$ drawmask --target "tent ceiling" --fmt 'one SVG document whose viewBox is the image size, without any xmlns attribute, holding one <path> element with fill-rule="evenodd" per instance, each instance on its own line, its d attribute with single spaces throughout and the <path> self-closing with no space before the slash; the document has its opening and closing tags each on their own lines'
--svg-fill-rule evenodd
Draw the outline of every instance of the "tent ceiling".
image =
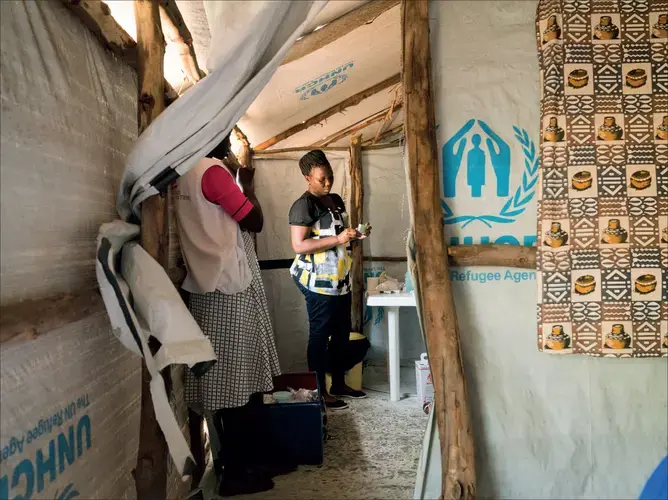
<svg viewBox="0 0 668 500">
<path fill-rule="evenodd" d="M 373 22 L 357 28 L 331 43 L 301 58 L 280 66 L 271 80 L 238 123 L 254 146 L 292 126 L 302 122 L 357 93 L 400 72 L 401 54 L 400 8 L 398 4 L 377 17 Z M 390 106 L 395 95 L 395 88 L 387 88 L 338 114 L 277 144 L 273 148 L 308 146 L 356 123 L 377 112 Z M 205 69 L 211 39 L 203 0 L 175 0 L 191 33 L 196 56 L 201 68 Z M 369 0 L 331 0 L 306 31 L 312 31 L 364 5 Z M 114 17 L 131 36 L 135 37 L 134 14 L 131 0 L 109 2 Z M 183 78 L 180 59 L 167 51 L 165 58 L 165 77 L 175 89 L 183 91 L 188 87 Z M 373 139 L 382 123 L 375 123 L 360 131 L 364 140 Z M 394 123 L 385 125 L 385 129 L 396 126 L 402 119 L 402 111 L 394 114 Z M 348 144 L 348 137 L 329 144 L 338 146 Z"/>
<path fill-rule="evenodd" d="M 341 38 L 302 58 L 279 67 L 272 79 L 259 95 L 240 122 L 240 126 L 247 134 L 252 144 L 257 144 L 315 115 L 357 93 L 400 72 L 400 57 L 401 51 L 400 6 L 398 5 L 381 15 L 372 23 L 359 27 Z M 394 96 L 388 89 L 347 110 L 344 114 L 335 115 L 319 126 L 311 127 L 318 130 L 319 139 L 358 121 L 390 105 Z M 296 144 L 294 140 L 289 142 L 293 146 L 307 146 L 308 130 L 301 133 L 304 142 Z M 277 144 L 276 148 L 287 147 L 288 140 Z"/>
</svg>

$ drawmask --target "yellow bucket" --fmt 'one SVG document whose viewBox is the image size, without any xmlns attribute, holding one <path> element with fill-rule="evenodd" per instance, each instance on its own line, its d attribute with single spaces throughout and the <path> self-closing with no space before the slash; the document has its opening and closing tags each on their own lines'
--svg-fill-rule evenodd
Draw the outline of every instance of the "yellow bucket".
<svg viewBox="0 0 668 500">
<path fill-rule="evenodd" d="M 345 373 L 345 383 L 351 388 L 357 390 L 362 390 L 363 362 L 360 362 Z M 359 333 L 355 332 L 351 332 L 349 338 L 350 341 L 364 339 L 365 337 Z M 332 382 L 330 373 L 326 373 L 326 389 L 328 393 L 330 391 Z"/>
</svg>

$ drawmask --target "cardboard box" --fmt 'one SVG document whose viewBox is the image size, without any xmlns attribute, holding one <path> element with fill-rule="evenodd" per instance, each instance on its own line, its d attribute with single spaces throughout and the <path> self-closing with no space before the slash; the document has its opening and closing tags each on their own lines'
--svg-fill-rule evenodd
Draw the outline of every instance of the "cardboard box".
<svg viewBox="0 0 668 500">
<path fill-rule="evenodd" d="M 427 353 L 423 353 L 418 361 L 415 362 L 416 370 L 416 381 L 418 396 L 418 400 L 421 407 L 426 403 L 430 403 L 433 402 L 434 396 L 434 391 L 433 382 L 428 362 Z"/>
</svg>

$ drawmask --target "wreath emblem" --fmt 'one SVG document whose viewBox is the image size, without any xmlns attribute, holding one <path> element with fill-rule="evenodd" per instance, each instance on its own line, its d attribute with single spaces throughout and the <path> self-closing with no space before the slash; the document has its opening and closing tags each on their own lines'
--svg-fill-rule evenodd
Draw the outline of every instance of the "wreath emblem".
<svg viewBox="0 0 668 500">
<path fill-rule="evenodd" d="M 480 221 L 491 228 L 494 223 L 508 224 L 513 222 L 526 210 L 526 206 L 533 198 L 538 177 L 539 158 L 537 154 L 535 144 L 525 129 L 514 126 L 515 137 L 522 146 L 524 157 L 524 169 L 521 182 L 514 194 L 508 197 L 506 202 L 498 213 L 481 215 L 463 215 L 455 216 L 445 199 L 440 199 L 444 213 L 443 225 L 459 224 L 463 228 L 476 221 Z"/>
</svg>

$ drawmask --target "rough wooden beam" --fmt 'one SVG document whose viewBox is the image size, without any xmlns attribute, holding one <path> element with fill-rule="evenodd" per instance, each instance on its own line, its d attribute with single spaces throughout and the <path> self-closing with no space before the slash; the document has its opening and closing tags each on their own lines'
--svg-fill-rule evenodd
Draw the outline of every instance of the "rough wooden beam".
<svg viewBox="0 0 668 500">
<path fill-rule="evenodd" d="M 448 246 L 447 251 L 451 264 L 458 267 L 473 266 L 492 266 L 531 269 L 536 270 L 536 247 L 511 245 L 499 245 L 489 244 L 487 245 L 464 245 Z"/>
<path fill-rule="evenodd" d="M 361 26 L 371 23 L 380 15 L 398 4 L 400 0 L 374 0 L 350 12 L 331 22 L 322 28 L 306 35 L 294 43 L 281 65 L 287 64 L 303 57 L 341 38 Z"/>
<path fill-rule="evenodd" d="M 136 43 L 115 20 L 107 4 L 101 1 L 87 0 L 61 0 L 61 2 L 81 20 L 84 25 L 88 27 L 103 45 L 120 57 L 133 67 L 136 67 Z"/>
<path fill-rule="evenodd" d="M 299 146 L 301 147 L 296 147 L 277 149 L 266 151 L 254 151 L 253 156 L 255 158 L 267 158 L 278 155 L 287 153 L 300 152 L 306 152 L 314 148 L 310 146 Z M 318 148 L 325 152 L 330 151 L 349 151 L 349 147 L 342 146 L 340 147 L 324 147 Z"/>
<path fill-rule="evenodd" d="M 312 126 L 317 124 L 338 113 L 342 112 L 349 107 L 356 105 L 365 99 L 380 92 L 385 89 L 399 83 L 401 75 L 397 74 L 348 98 L 318 114 L 294 126 L 259 144 L 253 148 L 257 152 L 262 151 Z"/>
<path fill-rule="evenodd" d="M 104 304 L 98 290 L 87 290 L 76 294 L 61 294 L 57 296 L 43 299 L 25 301 L 0 308 L 0 344 L 4 345 L 20 343 L 33 340 L 42 335 L 95 314 L 105 311 Z"/>
<path fill-rule="evenodd" d="M 363 223 L 363 206 L 364 192 L 361 141 L 360 136 L 352 136 L 350 142 L 350 151 L 349 172 L 351 181 L 350 226 L 354 228 Z M 362 333 L 364 310 L 363 245 L 361 241 L 353 243 L 352 250 L 351 287 L 351 309 L 352 331 Z"/>
<path fill-rule="evenodd" d="M 332 143 L 339 141 L 347 136 L 352 135 L 379 121 L 385 120 L 390 109 L 389 107 L 388 107 L 361 120 L 349 126 L 344 129 L 331 134 L 323 140 L 314 143 L 312 147 L 325 147 Z M 401 102 L 394 106 L 394 112 L 397 112 L 403 107 Z"/>
<path fill-rule="evenodd" d="M 394 135 L 402 131 L 404 126 L 403 123 L 386 131 L 379 135 L 377 139 L 370 139 L 363 142 L 363 147 L 375 145 L 374 142 L 381 142 L 385 139 Z"/>
<path fill-rule="evenodd" d="M 447 247 L 450 266 L 459 267 L 493 266 L 536 270 L 536 247 L 508 245 L 458 245 Z M 407 262 L 407 257 L 368 256 L 364 256 L 364 262 Z"/>
<path fill-rule="evenodd" d="M 160 0 L 160 12 L 161 26 L 167 42 L 177 50 L 180 56 L 185 76 L 190 82 L 195 83 L 206 75 L 199 67 L 194 50 L 192 36 L 180 12 L 175 0 Z"/>
<path fill-rule="evenodd" d="M 250 143 L 247 137 L 236 124 L 233 130 L 238 140 L 242 143 L 242 150 L 240 155 L 239 162 L 242 166 L 248 168 L 252 168 L 252 157 L 253 151 L 250 145 Z"/>
<path fill-rule="evenodd" d="M 442 499 L 470 499 L 475 497 L 476 489 L 473 433 L 460 345 L 459 331 L 452 290 L 441 214 L 438 167 L 439 163 L 436 139 L 433 97 L 431 89 L 429 23 L 428 0 L 403 0 L 401 12 L 402 26 L 402 47 L 407 167 L 410 201 L 412 210 L 419 294 L 421 301 L 423 325 L 434 385 L 435 407 L 441 446 L 442 478 Z"/>
<path fill-rule="evenodd" d="M 138 62 L 137 66 L 139 87 L 138 114 L 139 135 L 143 132 L 150 124 L 165 109 L 164 94 L 164 77 L 163 66 L 165 45 L 161 27 L 159 3 L 155 0 L 134 0 L 137 36 Z M 135 474 L 137 499 L 164 500 L 167 495 L 167 464 L 168 448 L 163 434 L 156 419 L 150 391 L 151 377 L 144 362 L 142 368 L 142 383 L 139 444 Z M 169 196 L 160 195 L 149 198 L 141 205 L 141 243 L 145 250 L 166 269 L 168 261 L 169 235 L 167 213 Z"/>
<path fill-rule="evenodd" d="M 382 122 L 380 127 L 379 127 L 375 137 L 371 143 L 371 146 L 375 144 L 379 141 L 381 136 L 386 132 L 386 128 L 392 121 L 395 106 L 399 97 L 399 92 L 398 94 L 399 89 L 397 89 L 391 105 L 385 120 Z"/>
</svg>

